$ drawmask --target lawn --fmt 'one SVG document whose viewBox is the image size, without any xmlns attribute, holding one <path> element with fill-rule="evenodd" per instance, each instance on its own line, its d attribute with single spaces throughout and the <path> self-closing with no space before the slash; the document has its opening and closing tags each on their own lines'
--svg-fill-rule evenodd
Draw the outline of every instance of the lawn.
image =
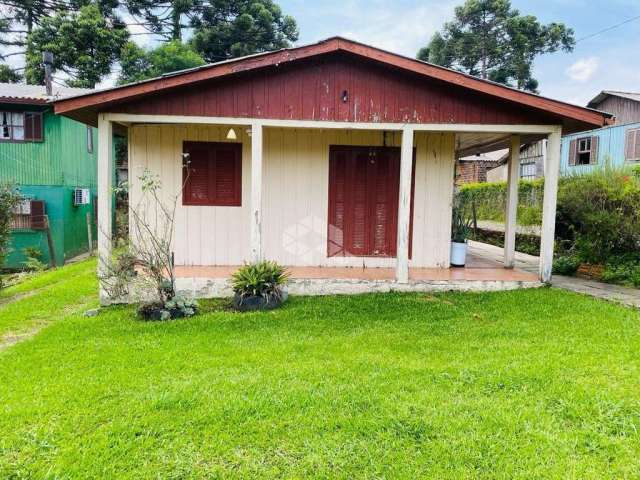
<svg viewBox="0 0 640 480">
<path fill-rule="evenodd" d="M 267 313 L 236 314 L 221 309 L 219 301 L 204 304 L 205 313 L 194 318 L 163 323 L 136 321 L 131 307 L 111 307 L 96 317 L 84 317 L 79 312 L 96 300 L 83 296 L 89 281 L 80 266 L 78 273 L 38 286 L 46 290 L 53 317 L 36 336 L 0 351 L 0 478 L 306 478 L 638 478 L 640 466 L 640 314 L 634 310 L 553 289 L 480 294 L 379 294 L 348 297 L 292 298 L 283 309 Z M 8 308 L 26 311 L 39 294 L 0 305 L 0 325 L 16 325 L 3 318 Z M 78 300 L 66 296 L 76 283 Z"/>
</svg>

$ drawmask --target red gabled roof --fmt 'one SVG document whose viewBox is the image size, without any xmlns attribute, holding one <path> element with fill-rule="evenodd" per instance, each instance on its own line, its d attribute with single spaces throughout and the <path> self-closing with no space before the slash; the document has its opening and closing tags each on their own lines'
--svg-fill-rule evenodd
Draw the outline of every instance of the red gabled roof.
<svg viewBox="0 0 640 480">
<path fill-rule="evenodd" d="M 334 37 L 314 44 L 257 54 L 164 75 L 160 77 L 61 100 L 54 102 L 56 113 L 63 114 L 85 109 L 89 109 L 95 112 L 108 105 L 138 98 L 142 96 L 211 79 L 277 65 L 335 52 L 345 52 L 377 62 L 484 94 L 550 113 L 594 127 L 606 126 L 612 116 L 609 114 L 532 94 L 446 68 L 389 52 L 370 46 L 339 37 Z"/>
</svg>

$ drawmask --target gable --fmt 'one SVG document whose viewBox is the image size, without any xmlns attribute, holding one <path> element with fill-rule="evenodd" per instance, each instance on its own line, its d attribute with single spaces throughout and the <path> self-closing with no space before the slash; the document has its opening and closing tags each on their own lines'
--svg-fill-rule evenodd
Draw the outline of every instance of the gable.
<svg viewBox="0 0 640 480">
<path fill-rule="evenodd" d="M 484 123 L 517 124 L 529 123 L 546 124 L 558 123 L 558 119 L 551 115 L 515 106 L 508 102 L 483 95 L 473 95 L 461 88 L 369 63 L 357 62 L 342 54 L 280 67 L 203 82 L 198 85 L 180 88 L 110 107 L 107 111 L 117 113 L 209 116 L 227 117 L 309 120 L 325 121 L 411 123 Z"/>
<path fill-rule="evenodd" d="M 262 118 L 285 120 L 316 120 L 358 122 L 425 123 L 556 124 L 563 124 L 566 131 L 599 127 L 606 123 L 608 115 L 531 94 L 347 40 L 334 38 L 313 45 L 282 50 L 214 64 L 88 95 L 55 102 L 55 111 L 95 125 L 98 112 Z"/>
</svg>

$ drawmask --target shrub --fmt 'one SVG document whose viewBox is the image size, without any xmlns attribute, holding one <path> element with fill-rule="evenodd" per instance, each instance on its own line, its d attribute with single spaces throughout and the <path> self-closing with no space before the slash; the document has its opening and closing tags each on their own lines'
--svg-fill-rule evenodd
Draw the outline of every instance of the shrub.
<svg viewBox="0 0 640 480">
<path fill-rule="evenodd" d="M 486 220 L 503 222 L 505 218 L 506 200 L 506 182 L 497 182 L 493 183 L 476 183 L 461 185 L 455 197 L 474 211 L 476 220 Z M 519 181 L 518 206 L 518 224 L 523 225 L 537 225 L 541 224 L 544 179 L 537 180 L 523 180 Z"/>
<path fill-rule="evenodd" d="M 42 262 L 42 252 L 38 249 L 34 247 L 25 247 L 22 251 L 26 258 L 23 264 L 26 270 L 31 271 L 42 271 L 46 269 L 47 265 Z"/>
<path fill-rule="evenodd" d="M 538 256 L 540 249 L 540 239 L 538 236 L 525 234 L 516 234 L 516 251 L 531 255 Z M 504 233 L 490 230 L 478 229 L 478 232 L 473 232 L 472 239 L 483 243 L 494 245 L 500 247 L 504 247 Z"/>
<path fill-rule="evenodd" d="M 192 316 L 197 313 L 198 305 L 197 300 L 184 298 L 176 294 L 172 299 L 164 302 L 156 302 L 144 303 L 140 305 L 137 312 L 140 317 L 145 320 L 167 320 Z"/>
<path fill-rule="evenodd" d="M 554 260 L 553 267 L 553 272 L 554 274 L 571 276 L 575 274 L 581 262 L 578 257 L 567 255 L 569 256 L 561 256 Z"/>
<path fill-rule="evenodd" d="M 257 263 L 245 265 L 237 270 L 232 276 L 232 287 L 235 294 L 242 300 L 248 297 L 262 297 L 268 302 L 273 300 L 280 301 L 283 299 L 283 288 L 290 276 L 283 267 L 272 261 L 263 261 Z"/>
<path fill-rule="evenodd" d="M 611 283 L 616 283 L 636 287 L 640 287 L 640 262 L 634 261 L 627 261 L 622 263 L 612 264 L 606 264 L 603 272 L 602 279 L 603 281 Z"/>
<path fill-rule="evenodd" d="M 8 252 L 12 220 L 14 211 L 20 200 L 20 196 L 19 193 L 14 185 L 5 183 L 6 184 L 0 184 L 0 265 L 3 265 L 6 256 Z"/>
<path fill-rule="evenodd" d="M 606 263 L 609 259 L 629 253 L 637 252 L 640 245 L 640 179 L 631 174 L 630 169 L 603 168 L 586 175 L 574 176 L 561 179 L 559 186 L 556 225 L 556 232 L 559 237 L 574 240 L 574 250 L 582 261 L 592 263 Z"/>
</svg>

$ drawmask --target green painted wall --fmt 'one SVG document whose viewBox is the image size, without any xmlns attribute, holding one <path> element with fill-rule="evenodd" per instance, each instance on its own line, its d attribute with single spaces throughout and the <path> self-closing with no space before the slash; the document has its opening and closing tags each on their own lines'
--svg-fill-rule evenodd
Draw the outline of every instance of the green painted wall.
<svg viewBox="0 0 640 480">
<path fill-rule="evenodd" d="M 57 265 L 61 265 L 67 260 L 88 250 L 88 236 L 86 214 L 90 213 L 94 244 L 97 233 L 93 211 L 93 205 L 73 206 L 73 187 L 57 186 L 23 186 L 19 188 L 25 196 L 46 201 L 46 213 L 49 217 Z M 45 231 L 16 230 L 11 233 L 11 250 L 5 262 L 5 268 L 17 269 L 22 267 L 26 257 L 23 250 L 27 247 L 37 248 L 42 254 L 42 261 L 48 264 L 50 263 L 50 254 Z"/>
<path fill-rule="evenodd" d="M 97 130 L 92 128 L 93 152 L 87 152 L 87 128 L 84 124 L 53 114 L 50 110 L 46 110 L 43 117 L 44 137 L 43 142 L 24 142 L 20 143 L 0 142 L 0 182 L 9 182 L 17 184 L 21 192 L 26 196 L 46 202 L 46 211 L 50 220 L 57 263 L 61 265 L 65 260 L 88 250 L 86 212 L 90 212 L 95 240 L 96 236 L 95 220 L 93 216 L 93 202 L 96 194 L 97 156 Z M 24 230 L 12 232 L 11 250 L 5 263 L 6 268 L 20 268 L 25 260 L 23 249 L 27 247 L 34 247 L 42 252 L 44 263 L 50 261 L 46 236 L 44 232 Z M 90 188 L 92 196 L 92 204 L 84 206 L 74 207 L 72 192 L 75 187 Z M 1 110 L 17 110 L 16 106 L 0 105 Z M 37 110 L 37 107 L 27 107 L 26 110 Z"/>
<path fill-rule="evenodd" d="M 95 189 L 97 169 L 97 129 L 92 129 L 93 145 L 93 153 L 87 152 L 87 127 L 83 124 L 61 116 L 55 115 L 48 109 L 44 114 L 44 138 L 42 142 L 0 142 L 0 182 L 13 182 L 19 185 L 50 185 L 83 186 Z M 12 106 L 0 104 L 0 110 L 16 110 L 16 106 Z M 37 110 L 36 106 L 23 108 L 29 110 Z"/>
</svg>

